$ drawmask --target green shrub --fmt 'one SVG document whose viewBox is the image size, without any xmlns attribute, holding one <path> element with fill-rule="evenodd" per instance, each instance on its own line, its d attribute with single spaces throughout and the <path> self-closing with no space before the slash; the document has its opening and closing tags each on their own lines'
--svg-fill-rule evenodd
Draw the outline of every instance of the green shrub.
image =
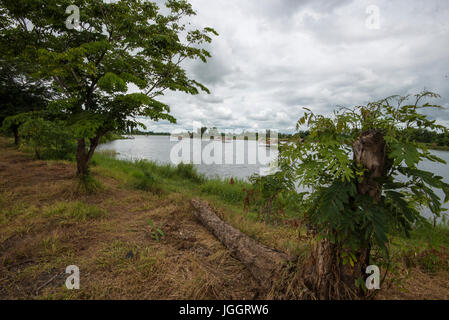
<svg viewBox="0 0 449 320">
<path fill-rule="evenodd" d="M 23 138 L 24 142 L 33 149 L 36 159 L 57 159 L 72 160 L 74 157 L 76 147 L 75 140 L 73 133 L 62 121 L 49 121 L 39 117 L 37 118 L 30 118 L 21 125 L 19 129 L 20 134 Z"/>
</svg>

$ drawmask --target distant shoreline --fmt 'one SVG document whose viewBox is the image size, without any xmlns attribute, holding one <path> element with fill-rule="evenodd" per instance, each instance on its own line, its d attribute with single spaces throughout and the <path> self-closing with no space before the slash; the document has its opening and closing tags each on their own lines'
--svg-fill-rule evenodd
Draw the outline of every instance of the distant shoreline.
<svg viewBox="0 0 449 320">
<path fill-rule="evenodd" d="M 108 142 L 116 140 L 123 140 L 130 139 L 129 136 L 171 136 L 171 134 L 169 133 L 134 133 L 132 134 L 122 135 L 118 135 L 113 139 L 106 142 Z M 428 149 L 432 150 L 439 151 L 449 151 L 449 146 L 439 146 L 435 144 L 426 143 L 424 144 Z M 243 137 L 236 136 L 236 137 L 231 140 L 254 140 Z M 279 141 L 285 142 L 290 140 L 291 139 L 285 138 L 280 138 Z M 184 139 L 192 139 L 190 136 L 190 138 L 180 135 Z"/>
</svg>

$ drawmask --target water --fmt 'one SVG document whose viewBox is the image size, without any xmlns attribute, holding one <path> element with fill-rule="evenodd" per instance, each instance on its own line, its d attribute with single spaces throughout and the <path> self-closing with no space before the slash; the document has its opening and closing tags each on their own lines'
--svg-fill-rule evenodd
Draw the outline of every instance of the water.
<svg viewBox="0 0 449 320">
<path fill-rule="evenodd" d="M 117 158 L 129 160 L 148 159 L 163 164 L 177 164 L 172 162 L 170 156 L 173 147 L 177 145 L 183 147 L 186 152 L 187 161 L 182 161 L 185 163 L 190 162 L 193 157 L 193 143 L 201 143 L 201 148 L 215 148 L 215 150 L 222 150 L 222 156 L 216 155 L 218 160 L 211 164 L 203 163 L 195 165 L 200 173 L 202 173 L 209 177 L 235 178 L 246 179 L 255 173 L 260 173 L 268 169 L 270 162 L 277 157 L 277 150 L 260 144 L 256 141 L 228 141 L 224 143 L 221 141 L 204 141 L 188 139 L 170 141 L 170 136 L 134 136 L 134 139 L 116 140 L 99 146 L 98 150 L 114 150 L 119 153 Z M 209 152 L 214 157 L 214 151 Z M 233 148 L 230 153 L 228 148 Z"/>
<path fill-rule="evenodd" d="M 221 159 L 221 164 L 209 164 L 203 163 L 195 165 L 200 173 L 202 173 L 209 177 L 218 177 L 227 178 L 234 177 L 247 180 L 253 173 L 262 173 L 271 161 L 276 158 L 277 154 L 276 148 L 271 148 L 260 144 L 256 141 L 229 141 L 225 143 L 221 141 L 200 141 L 202 150 L 205 148 L 216 148 L 216 150 L 222 150 L 223 155 L 216 154 L 217 159 Z M 120 140 L 113 141 L 99 146 L 98 150 L 114 150 L 119 153 L 117 157 L 120 159 L 132 160 L 143 159 L 151 160 L 163 164 L 169 163 L 173 164 L 170 158 L 172 149 L 176 146 L 184 148 L 187 159 L 193 159 L 192 139 L 184 139 L 180 141 L 170 141 L 170 136 L 134 136 L 134 139 Z M 449 182 L 449 165 L 447 164 L 434 163 L 426 160 L 421 163 L 419 168 L 425 170 L 430 171 L 442 177 L 445 182 Z M 432 151 L 433 154 L 443 159 L 449 164 L 449 151 Z M 431 218 L 433 216 L 429 209 L 424 209 L 422 213 L 426 217 Z M 443 199 L 444 197 L 443 193 L 437 190 L 437 194 Z M 232 148 L 232 152 L 229 152 L 230 148 Z M 447 204 L 443 205 L 448 208 Z M 209 153 L 214 155 L 214 152 Z"/>
</svg>

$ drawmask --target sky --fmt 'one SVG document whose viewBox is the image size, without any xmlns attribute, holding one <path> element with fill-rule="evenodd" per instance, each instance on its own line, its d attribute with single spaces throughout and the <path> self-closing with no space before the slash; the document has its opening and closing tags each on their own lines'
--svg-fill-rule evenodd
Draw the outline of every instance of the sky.
<svg viewBox="0 0 449 320">
<path fill-rule="evenodd" d="M 224 131 L 254 130 L 271 129 L 289 133 L 294 132 L 297 120 L 302 116 L 306 107 L 317 113 L 328 115 L 340 106 L 361 105 L 393 95 L 415 94 L 425 89 L 439 93 L 443 97 L 435 102 L 448 109 L 429 112 L 429 116 L 440 123 L 449 125 L 449 0 L 417 1 L 333 0 L 190 0 L 191 4 L 198 14 L 190 20 L 196 28 L 213 27 L 219 34 L 207 48 L 213 56 L 206 65 L 200 61 L 189 61 L 183 65 L 190 76 L 210 88 L 211 94 L 188 95 L 183 93 L 167 92 L 160 100 L 170 105 L 172 114 L 177 120 L 177 125 L 161 122 L 144 121 L 150 131 L 170 132 L 182 129 L 191 130 L 200 126 L 216 127 Z"/>
</svg>

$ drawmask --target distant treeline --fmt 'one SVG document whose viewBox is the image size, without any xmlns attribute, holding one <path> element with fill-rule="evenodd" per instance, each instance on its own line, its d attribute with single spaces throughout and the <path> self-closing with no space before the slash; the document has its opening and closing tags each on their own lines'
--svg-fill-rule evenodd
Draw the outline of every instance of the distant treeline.
<svg viewBox="0 0 449 320">
<path fill-rule="evenodd" d="M 414 129 L 414 130 L 412 134 L 412 139 L 415 141 L 442 147 L 449 147 L 449 134 L 447 133 L 440 133 L 423 129 Z"/>
<path fill-rule="evenodd" d="M 418 142 L 427 144 L 432 147 L 449 147 L 449 133 L 440 133 L 424 129 L 414 129 L 412 133 L 412 140 Z M 154 135 L 165 136 L 169 136 L 172 134 L 168 132 L 155 132 L 151 131 L 147 132 L 138 130 L 133 130 L 123 134 L 142 135 L 152 136 Z M 286 133 L 278 133 L 279 139 L 286 140 L 299 135 L 302 139 L 309 135 L 309 130 L 305 131 L 300 131 L 294 134 Z M 248 132 L 241 133 L 236 136 L 253 136 L 258 137 L 258 133 Z M 221 133 L 215 132 L 214 134 L 218 136 L 225 136 L 225 133 Z M 202 128 L 201 133 L 203 134 L 206 132 L 205 128 Z M 267 136 L 269 136 L 270 130 L 267 131 Z M 190 131 L 189 134 L 192 138 L 193 135 Z"/>
<path fill-rule="evenodd" d="M 172 134 L 168 132 L 155 132 L 151 131 L 147 132 L 136 129 L 134 129 L 127 132 L 123 132 L 122 134 L 138 135 L 155 136 L 153 135 L 162 136 L 169 136 Z M 292 138 L 294 136 L 298 136 L 298 135 L 302 138 L 306 137 L 310 133 L 307 131 L 301 131 L 295 134 L 285 133 L 278 133 L 278 138 L 284 140 Z M 249 132 L 244 132 L 240 134 L 236 134 L 236 136 L 240 137 L 245 137 L 254 136 L 258 139 L 258 132 L 251 132 L 247 131 Z M 216 128 L 211 128 L 209 135 L 214 136 L 224 136 L 227 134 L 218 132 Z M 202 137 L 208 130 L 208 128 L 204 127 L 200 129 L 199 128 L 198 132 Z M 193 138 L 193 133 L 188 131 L 189 136 Z M 270 136 L 270 130 L 267 130 L 267 136 Z"/>
<path fill-rule="evenodd" d="M 151 131 L 147 132 L 135 129 L 125 134 L 137 135 L 141 135 L 152 136 L 156 135 L 161 136 L 168 136 L 172 135 L 168 132 L 155 132 Z"/>
</svg>

